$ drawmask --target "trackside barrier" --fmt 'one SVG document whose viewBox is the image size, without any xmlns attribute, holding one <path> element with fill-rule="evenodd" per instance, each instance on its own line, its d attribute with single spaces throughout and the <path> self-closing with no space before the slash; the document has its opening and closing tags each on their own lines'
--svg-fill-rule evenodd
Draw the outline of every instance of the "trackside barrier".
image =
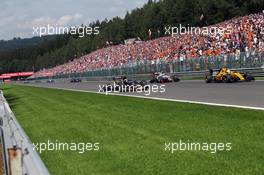
<svg viewBox="0 0 264 175">
<path fill-rule="evenodd" d="M 7 156 L 5 144 L 4 138 L 4 134 L 2 126 L 2 122 L 1 124 L 0 129 L 0 133 L 1 147 L 1 151 L 3 163 L 2 161 L 3 164 L 1 164 L 2 167 L 0 168 L 3 168 L 3 175 L 9 175 L 7 174 L 8 172 L 8 167 Z"/>
<path fill-rule="evenodd" d="M 176 75 L 180 77 L 189 78 L 204 78 L 205 76 L 206 71 L 184 71 L 186 72 L 181 72 L 167 73 L 171 75 Z M 245 72 L 250 74 L 255 77 L 264 77 L 264 65 L 263 67 L 251 68 L 238 68 L 232 69 L 230 70 L 236 71 Z M 82 76 L 78 78 L 80 78 L 84 81 L 112 81 L 115 76 L 100 76 L 82 77 Z M 126 75 L 129 79 L 142 80 L 149 80 L 154 76 L 150 73 L 146 74 L 136 74 Z M 69 82 L 71 78 L 70 77 L 68 78 L 58 78 L 54 80 L 57 82 Z M 37 81 L 42 82 L 44 82 L 48 80 L 46 79 L 37 80 Z M 116 76 L 120 76 L 122 75 L 118 75 Z M 216 70 L 218 69 L 213 69 Z M 30 80 L 33 81 L 35 80 Z"/>
<path fill-rule="evenodd" d="M 50 175 L 48 170 L 40 158 L 37 152 L 33 149 L 34 147 L 32 143 L 18 122 L 15 116 L 11 110 L 4 96 L 2 90 L 0 93 L 0 116 L 3 122 L 2 128 L 3 128 L 5 156 L 7 157 L 7 170 L 6 175 Z"/>
<path fill-rule="evenodd" d="M 245 72 L 250 74 L 255 77 L 264 77 L 264 67 L 261 67 L 257 68 L 242 68 L 232 69 L 230 70 L 236 71 Z M 190 71 L 188 72 L 184 72 L 172 73 L 173 75 L 177 75 L 181 77 L 190 77 L 194 78 L 199 77 L 204 77 L 206 71 Z M 215 70 L 220 70 L 218 69 L 212 69 Z"/>
<path fill-rule="evenodd" d="M 226 54 L 222 54 L 215 56 L 203 56 L 195 58 L 186 58 L 184 55 L 177 59 L 175 59 L 169 55 L 166 57 L 155 60 L 149 60 L 150 58 L 146 60 L 140 60 L 133 62 L 127 61 L 129 62 L 113 67 L 106 67 L 98 69 L 80 73 L 74 73 L 74 70 L 67 70 L 67 72 L 56 75 L 52 77 L 36 77 L 32 76 L 27 80 L 34 80 L 38 81 L 43 80 L 50 78 L 58 80 L 67 80 L 71 78 L 83 78 L 91 81 L 96 81 L 101 80 L 101 76 L 104 79 L 108 79 L 111 77 L 121 75 L 132 76 L 145 75 L 140 77 L 148 76 L 154 72 L 161 72 L 172 73 L 189 76 L 191 72 L 195 72 L 195 76 L 200 75 L 196 73 L 201 73 L 209 69 L 219 69 L 224 66 L 226 66 L 229 68 L 241 68 L 239 69 L 248 68 L 258 68 L 264 66 L 264 52 L 252 49 L 246 52 Z M 263 73 L 260 75 L 263 76 Z"/>
</svg>

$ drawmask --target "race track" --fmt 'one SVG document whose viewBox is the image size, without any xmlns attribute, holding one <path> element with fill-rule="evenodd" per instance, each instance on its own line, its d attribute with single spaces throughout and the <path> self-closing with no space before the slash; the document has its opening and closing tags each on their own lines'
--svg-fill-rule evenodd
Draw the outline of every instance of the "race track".
<svg viewBox="0 0 264 175">
<path fill-rule="evenodd" d="M 145 93 L 126 93 L 126 95 L 132 95 L 148 97 L 161 98 L 183 101 L 188 101 L 202 103 L 213 103 L 221 105 L 229 105 L 242 106 L 256 108 L 264 108 L 264 81 L 260 81 L 239 83 L 232 83 L 228 84 L 224 83 L 217 83 L 207 84 L 203 81 L 197 80 L 188 80 L 175 83 L 171 83 L 165 84 L 166 91 L 163 93 L 152 93 L 148 96 L 145 95 Z M 103 82 L 86 82 L 80 83 L 58 82 L 53 83 L 34 83 L 29 85 L 36 86 L 54 88 L 58 88 L 76 90 L 90 91 L 99 92 L 99 85 L 103 85 L 107 83 Z"/>
</svg>

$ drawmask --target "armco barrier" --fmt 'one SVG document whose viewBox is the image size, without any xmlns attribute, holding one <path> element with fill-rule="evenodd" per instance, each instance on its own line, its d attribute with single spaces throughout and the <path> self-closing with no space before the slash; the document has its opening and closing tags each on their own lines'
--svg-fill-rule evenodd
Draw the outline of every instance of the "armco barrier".
<svg viewBox="0 0 264 175">
<path fill-rule="evenodd" d="M 236 71 L 245 72 L 250 74 L 255 77 L 264 77 L 264 67 L 261 67 L 257 68 L 242 68 L 232 69 L 230 70 Z M 200 77 L 204 77 L 206 71 L 190 71 L 188 72 L 183 72 L 171 73 L 174 75 L 178 75 L 180 77 L 189 77 L 193 78 Z M 216 69 L 215 69 L 213 70 L 218 70 Z"/>
<path fill-rule="evenodd" d="M 45 175 L 50 175 L 48 170 L 40 158 L 37 152 L 33 149 L 34 147 L 32 143 L 18 122 L 15 116 L 11 110 L 4 96 L 2 90 L 0 93 L 0 116 L 2 120 L 2 125 L 4 141 L 4 148 L 5 156 L 7 159 L 7 166 L 6 175 Z"/>
<path fill-rule="evenodd" d="M 4 132 L 2 126 L 2 120 L 1 123 L 0 132 L 1 148 L 2 160 L 3 160 L 0 168 L 3 168 L 2 173 L 3 171 L 3 175 L 8 175 L 8 162 L 7 162 L 8 160 L 6 150 L 7 150 L 6 147 L 4 137 Z"/>
<path fill-rule="evenodd" d="M 206 71 L 184 71 L 186 72 L 183 72 L 167 73 L 171 75 L 176 75 L 180 77 L 181 78 L 204 78 L 205 76 Z M 264 77 L 264 67 L 259 67 L 257 68 L 243 68 L 231 69 L 231 70 L 249 73 L 250 74 L 255 77 Z M 112 81 L 115 76 L 91 76 L 87 77 L 77 77 L 80 78 L 84 81 Z M 153 76 L 153 75 L 149 73 L 147 74 L 139 74 L 123 75 L 121 76 L 126 76 L 130 79 L 135 80 L 150 80 Z M 68 78 L 59 78 L 55 79 L 55 82 L 69 82 L 71 78 L 70 77 Z M 48 80 L 46 79 L 42 79 L 38 81 L 44 82 Z M 117 75 L 120 76 L 122 75 Z"/>
<path fill-rule="evenodd" d="M 167 73 L 171 75 L 176 75 L 180 77 L 189 78 L 204 78 L 205 76 L 206 71 L 185 71 L 185 72 Z M 236 71 L 246 72 L 256 77 L 264 77 L 264 68 L 260 67 L 261 68 L 246 68 L 230 69 Z M 154 76 L 151 74 L 136 74 L 134 75 L 128 75 L 126 76 L 130 79 L 143 80 L 148 80 L 152 78 Z M 83 80 L 92 81 L 112 81 L 114 76 L 109 76 L 105 77 L 82 77 Z M 64 81 L 69 81 L 69 79 L 65 80 L 64 78 Z"/>
<path fill-rule="evenodd" d="M 246 52 L 226 54 L 222 54 L 215 56 L 203 56 L 195 58 L 186 58 L 183 56 L 177 59 L 171 59 L 163 58 L 156 60 L 142 59 L 144 60 L 139 59 L 139 60 L 132 63 L 130 62 L 113 67 L 105 67 L 100 69 L 79 73 L 70 73 L 64 74 L 62 73 L 50 78 L 57 79 L 65 79 L 81 77 L 90 80 L 94 80 L 101 79 L 101 77 L 105 77 L 102 79 L 108 79 L 111 77 L 121 75 L 131 76 L 142 77 L 149 75 L 154 72 L 166 72 L 189 76 L 193 71 L 195 76 L 198 75 L 196 72 L 201 72 L 210 69 L 219 69 L 224 66 L 226 66 L 229 68 L 241 68 L 239 69 L 247 68 L 251 68 L 255 69 L 260 67 L 264 65 L 264 52 L 259 52 L 255 50 L 251 50 Z M 44 80 L 46 77 L 40 77 L 36 80 Z"/>
</svg>

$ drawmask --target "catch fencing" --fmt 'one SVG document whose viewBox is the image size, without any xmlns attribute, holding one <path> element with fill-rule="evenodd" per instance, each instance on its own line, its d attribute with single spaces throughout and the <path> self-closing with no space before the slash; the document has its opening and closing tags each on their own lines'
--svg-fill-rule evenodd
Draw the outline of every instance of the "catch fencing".
<svg viewBox="0 0 264 175">
<path fill-rule="evenodd" d="M 259 68 L 264 65 L 264 52 L 250 51 L 252 52 L 238 53 L 240 54 L 218 55 L 214 57 L 212 56 L 205 56 L 197 58 L 186 58 L 182 57 L 178 59 L 173 59 L 172 61 L 168 61 L 168 59 L 162 59 L 154 61 L 139 61 L 132 64 L 128 64 L 113 68 L 102 69 L 94 71 L 90 71 L 82 73 L 62 74 L 52 77 L 55 79 L 65 78 L 80 77 L 102 77 L 122 75 L 150 74 L 154 72 L 164 72 L 173 74 L 187 75 L 192 72 L 201 72 L 210 69 L 219 69 L 223 66 L 227 66 L 229 68 L 234 69 L 251 68 L 249 69 Z"/>
</svg>

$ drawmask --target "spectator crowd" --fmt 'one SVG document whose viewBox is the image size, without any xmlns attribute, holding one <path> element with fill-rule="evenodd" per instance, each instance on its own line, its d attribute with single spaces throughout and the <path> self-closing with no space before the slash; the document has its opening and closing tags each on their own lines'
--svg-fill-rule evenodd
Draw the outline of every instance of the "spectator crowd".
<svg viewBox="0 0 264 175">
<path fill-rule="evenodd" d="M 258 13 L 242 17 L 238 17 L 212 26 L 208 26 L 208 28 L 215 27 L 224 29 L 224 32 L 213 35 L 209 34 L 201 34 L 193 33 L 179 34 L 172 36 L 161 37 L 153 40 L 139 42 L 125 45 L 123 44 L 112 46 L 100 49 L 64 64 L 48 69 L 44 69 L 34 74 L 33 77 L 40 77 L 50 75 L 55 75 L 77 73 L 105 69 L 109 69 L 121 66 L 134 64 L 146 61 L 155 62 L 160 60 L 167 61 L 190 59 L 200 57 L 214 57 L 218 55 L 227 55 L 229 54 L 240 55 L 240 53 L 247 53 L 252 51 L 263 52 L 264 50 L 264 13 Z"/>
</svg>

